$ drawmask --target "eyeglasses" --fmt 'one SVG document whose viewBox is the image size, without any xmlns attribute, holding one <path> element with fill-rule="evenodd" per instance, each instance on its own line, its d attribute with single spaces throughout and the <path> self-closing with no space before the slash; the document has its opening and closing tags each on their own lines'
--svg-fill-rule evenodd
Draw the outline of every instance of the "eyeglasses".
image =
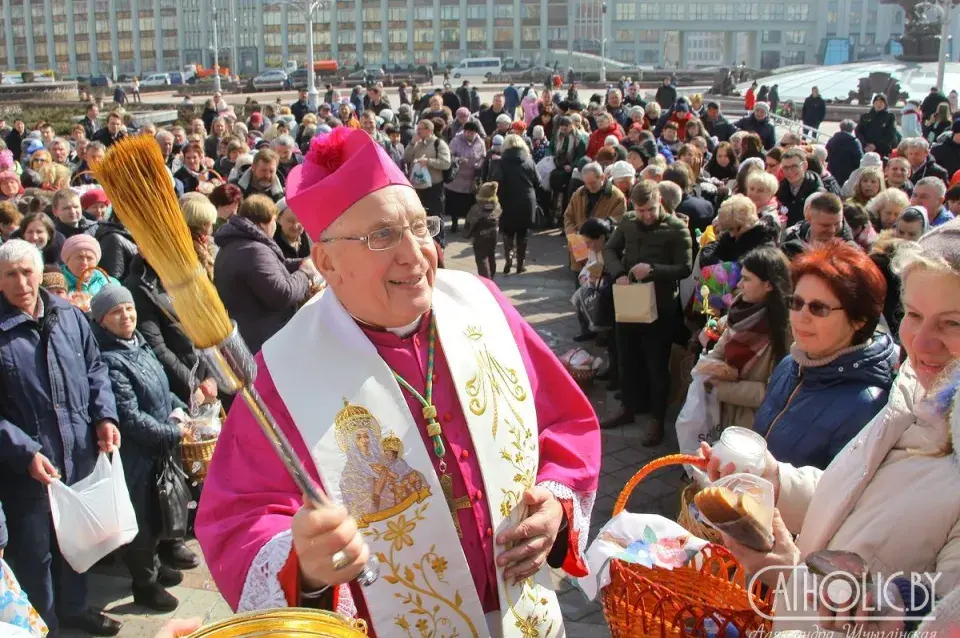
<svg viewBox="0 0 960 638">
<path fill-rule="evenodd" d="M 804 307 L 807 307 L 811 315 L 821 318 L 827 318 L 832 312 L 843 309 L 840 307 L 831 307 L 822 301 L 814 300 L 808 302 L 795 294 L 786 298 L 786 302 L 788 307 L 791 311 L 798 312 L 802 311 Z"/>
<path fill-rule="evenodd" d="M 364 243 L 370 250 L 377 251 L 389 250 L 399 244 L 405 231 L 409 229 L 415 238 L 422 244 L 426 244 L 441 231 L 442 219 L 437 216 L 417 219 L 409 225 L 398 225 L 382 227 L 364 236 L 342 237 L 328 238 L 320 241 L 327 243 L 338 241 L 358 241 Z"/>
</svg>

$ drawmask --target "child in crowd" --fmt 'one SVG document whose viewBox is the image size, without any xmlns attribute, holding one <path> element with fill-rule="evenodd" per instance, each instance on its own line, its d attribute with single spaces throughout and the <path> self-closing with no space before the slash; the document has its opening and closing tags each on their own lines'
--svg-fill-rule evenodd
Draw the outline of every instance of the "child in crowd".
<svg viewBox="0 0 960 638">
<path fill-rule="evenodd" d="M 497 243 L 499 219 L 502 211 L 497 196 L 498 182 L 486 182 L 481 185 L 476 196 L 476 203 L 470 208 L 464 222 L 464 237 L 473 239 L 473 246 L 478 275 L 492 279 L 497 270 L 495 252 Z"/>
</svg>

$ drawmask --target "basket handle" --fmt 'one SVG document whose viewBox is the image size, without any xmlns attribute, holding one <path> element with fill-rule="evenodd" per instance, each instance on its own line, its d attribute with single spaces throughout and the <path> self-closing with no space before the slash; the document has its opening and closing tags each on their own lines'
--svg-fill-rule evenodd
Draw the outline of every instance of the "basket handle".
<svg viewBox="0 0 960 638">
<path fill-rule="evenodd" d="M 692 465 L 701 469 L 706 467 L 707 460 L 696 455 L 674 454 L 653 460 L 641 468 L 627 483 L 616 500 L 612 515 L 616 516 L 623 511 L 635 487 L 645 478 L 654 471 L 673 465 Z"/>
</svg>

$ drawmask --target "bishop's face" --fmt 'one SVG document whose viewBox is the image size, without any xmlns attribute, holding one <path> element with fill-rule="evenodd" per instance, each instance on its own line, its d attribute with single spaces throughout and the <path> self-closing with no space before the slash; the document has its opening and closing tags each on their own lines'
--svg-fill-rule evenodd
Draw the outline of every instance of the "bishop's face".
<svg viewBox="0 0 960 638">
<path fill-rule="evenodd" d="M 426 213 L 414 190 L 405 186 L 389 186 L 366 196 L 347 210 L 313 247 L 312 256 L 319 270 L 344 307 L 356 318 L 367 324 L 383 328 L 396 328 L 410 325 L 430 309 L 438 261 L 437 249 L 432 237 L 417 238 L 409 228 L 401 233 L 397 245 L 381 250 L 371 250 L 364 241 L 358 240 L 391 227 L 409 226 L 426 218 Z"/>
</svg>

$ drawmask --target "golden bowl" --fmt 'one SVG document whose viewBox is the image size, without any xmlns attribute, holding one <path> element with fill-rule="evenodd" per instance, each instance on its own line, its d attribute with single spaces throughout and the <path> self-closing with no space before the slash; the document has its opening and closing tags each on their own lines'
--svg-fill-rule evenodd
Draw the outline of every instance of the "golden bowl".
<svg viewBox="0 0 960 638">
<path fill-rule="evenodd" d="M 311 637 L 334 638 L 363 638 L 367 636 L 365 620 L 348 618 L 328 611 L 298 608 L 286 608 L 251 612 L 235 615 L 230 618 L 205 627 L 192 634 L 188 638 L 249 638 L 267 636 L 274 638 L 306 638 Z"/>
</svg>

